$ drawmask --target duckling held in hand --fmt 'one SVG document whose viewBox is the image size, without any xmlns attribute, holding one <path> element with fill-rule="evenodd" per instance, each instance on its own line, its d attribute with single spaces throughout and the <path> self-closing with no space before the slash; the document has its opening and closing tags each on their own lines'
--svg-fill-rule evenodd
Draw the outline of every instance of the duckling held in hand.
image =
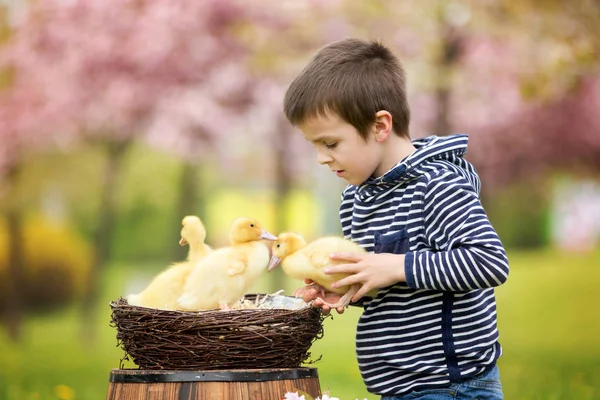
<svg viewBox="0 0 600 400">
<path fill-rule="evenodd" d="M 310 279 L 316 284 L 316 288 L 324 295 L 325 291 L 333 292 L 342 295 L 338 302 L 332 304 L 324 301 L 324 304 L 331 308 L 346 307 L 354 295 L 360 288 L 360 284 L 332 288 L 331 284 L 350 275 L 342 273 L 327 275 L 324 271 L 325 267 L 344 263 L 344 261 L 332 260 L 329 256 L 333 253 L 342 252 L 365 253 L 364 249 L 352 241 L 333 236 L 320 238 L 308 244 L 301 235 L 290 232 L 280 233 L 272 248 L 272 255 L 268 270 L 270 271 L 280 264 L 284 272 L 292 278 L 303 280 Z"/>
<path fill-rule="evenodd" d="M 183 293 L 177 302 L 183 309 L 193 311 L 214 309 L 218 308 L 227 310 L 243 297 L 260 276 L 267 268 L 269 261 L 269 250 L 260 240 L 277 240 L 275 236 L 264 230 L 256 219 L 250 218 L 238 218 L 233 223 L 229 231 L 230 246 L 218 249 L 196 263 L 186 282 Z"/>
<path fill-rule="evenodd" d="M 201 220 L 195 216 L 185 216 L 182 221 L 181 238 L 179 242 L 180 246 L 189 245 L 189 249 L 187 261 L 176 263 L 166 270 L 157 275 L 146 288 L 140 293 L 127 296 L 127 301 L 131 305 L 170 310 L 176 310 L 180 309 L 177 299 L 181 296 L 186 281 L 196 262 L 202 259 L 212 251 L 211 247 L 205 244 L 206 234 L 205 228 Z"/>
</svg>

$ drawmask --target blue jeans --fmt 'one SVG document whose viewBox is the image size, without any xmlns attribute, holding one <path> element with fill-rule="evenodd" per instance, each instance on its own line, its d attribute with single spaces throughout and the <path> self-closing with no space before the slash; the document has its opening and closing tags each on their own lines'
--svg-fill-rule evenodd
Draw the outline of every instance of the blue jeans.
<svg viewBox="0 0 600 400">
<path fill-rule="evenodd" d="M 503 400 L 503 394 L 499 371 L 497 365 L 494 368 L 487 372 L 476 376 L 469 380 L 461 383 L 452 384 L 447 388 L 441 388 L 418 391 L 414 391 L 408 394 L 399 396 L 383 396 L 381 400 Z"/>
</svg>

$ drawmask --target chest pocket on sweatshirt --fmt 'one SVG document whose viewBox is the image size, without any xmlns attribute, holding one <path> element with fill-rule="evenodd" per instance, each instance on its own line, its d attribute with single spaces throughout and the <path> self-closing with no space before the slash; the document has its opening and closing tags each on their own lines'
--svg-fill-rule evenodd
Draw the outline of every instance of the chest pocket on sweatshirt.
<svg viewBox="0 0 600 400">
<path fill-rule="evenodd" d="M 402 230 L 383 233 L 376 232 L 374 236 L 374 253 L 383 253 L 404 254 L 408 252 L 409 248 L 409 241 L 407 229 L 402 229 Z"/>
</svg>

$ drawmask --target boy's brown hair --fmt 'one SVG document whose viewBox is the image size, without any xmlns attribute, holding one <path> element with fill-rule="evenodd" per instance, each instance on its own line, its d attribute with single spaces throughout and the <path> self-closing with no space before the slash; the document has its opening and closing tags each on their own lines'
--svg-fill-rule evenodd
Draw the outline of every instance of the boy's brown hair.
<svg viewBox="0 0 600 400">
<path fill-rule="evenodd" d="M 368 42 L 351 38 L 332 43 L 320 49 L 309 63 L 290 85 L 284 97 L 284 114 L 293 125 L 297 126 L 312 118 L 325 115 L 329 112 L 335 113 L 346 122 L 354 126 L 363 138 L 367 140 L 369 129 L 375 122 L 377 112 L 381 110 L 388 111 L 392 116 L 392 125 L 394 132 L 400 136 L 409 137 L 410 111 L 406 97 L 405 74 L 399 61 L 388 48 L 376 41 Z"/>
</svg>

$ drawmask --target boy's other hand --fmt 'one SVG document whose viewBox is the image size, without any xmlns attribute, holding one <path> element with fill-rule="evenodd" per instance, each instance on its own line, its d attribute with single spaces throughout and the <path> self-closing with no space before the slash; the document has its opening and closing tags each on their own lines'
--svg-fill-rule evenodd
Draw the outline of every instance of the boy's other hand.
<svg viewBox="0 0 600 400">
<path fill-rule="evenodd" d="M 332 284 L 332 288 L 356 284 L 361 284 L 360 288 L 354 295 L 350 301 L 356 302 L 371 291 L 393 285 L 399 282 L 405 282 L 406 278 L 404 266 L 405 256 L 396 254 L 386 253 L 375 254 L 371 253 L 335 253 L 330 255 L 331 260 L 345 261 L 346 263 L 330 266 L 323 271 L 327 274 L 344 273 L 350 275 Z"/>
<path fill-rule="evenodd" d="M 341 297 L 340 295 L 326 290 L 321 286 L 309 279 L 305 279 L 307 286 L 297 289 L 294 293 L 294 297 L 302 297 L 304 302 L 309 303 L 312 301 L 312 308 L 321 308 L 323 314 L 328 316 L 331 310 L 329 306 L 323 304 L 325 302 L 333 304 L 338 302 Z M 339 307 L 336 310 L 339 314 L 343 314 L 345 307 Z"/>
</svg>

